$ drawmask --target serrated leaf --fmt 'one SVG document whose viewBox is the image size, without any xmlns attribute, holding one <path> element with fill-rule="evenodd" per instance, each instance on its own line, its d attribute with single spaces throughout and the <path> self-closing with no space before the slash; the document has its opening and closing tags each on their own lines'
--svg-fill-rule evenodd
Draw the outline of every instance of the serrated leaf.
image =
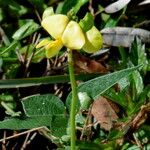
<svg viewBox="0 0 150 150">
<path fill-rule="evenodd" d="M 145 44 L 142 44 L 141 40 L 137 37 L 136 37 L 133 43 L 132 43 L 130 51 L 131 51 L 129 56 L 131 61 L 132 61 L 135 66 L 141 64 L 143 64 L 143 67 L 140 69 L 145 73 L 146 73 L 148 65 L 147 55 L 145 51 L 146 50 L 145 48 Z"/>
<path fill-rule="evenodd" d="M 89 96 L 94 100 L 97 98 L 103 93 L 115 84 L 121 79 L 127 76 L 132 73 L 132 72 L 138 68 L 140 67 L 138 66 L 139 67 L 134 67 L 126 69 L 119 71 L 109 74 L 95 78 L 84 83 L 80 85 L 79 84 L 78 91 L 79 92 L 86 92 L 88 95 Z M 68 107 L 70 106 L 71 98 L 72 98 L 71 93 L 70 93 L 67 98 L 66 102 Z"/>
<path fill-rule="evenodd" d="M 132 42 L 133 42 L 135 37 L 138 36 L 142 41 L 142 42 L 146 43 L 150 43 L 150 32 L 146 30 L 138 28 L 122 27 L 110 27 L 106 28 L 105 27 L 102 31 L 101 29 L 102 36 L 103 34 L 104 43 L 108 45 L 117 46 L 130 47 Z"/>
<path fill-rule="evenodd" d="M 38 24 L 33 21 L 30 21 L 25 24 L 19 29 L 14 33 L 12 37 L 14 38 L 12 39 L 19 40 L 20 40 L 30 35 L 39 29 L 40 27 Z"/>
<path fill-rule="evenodd" d="M 131 76 L 131 83 L 134 84 L 136 92 L 135 90 L 135 92 L 138 97 L 142 92 L 144 87 L 143 80 L 139 72 L 138 71 L 134 71 Z"/>
</svg>

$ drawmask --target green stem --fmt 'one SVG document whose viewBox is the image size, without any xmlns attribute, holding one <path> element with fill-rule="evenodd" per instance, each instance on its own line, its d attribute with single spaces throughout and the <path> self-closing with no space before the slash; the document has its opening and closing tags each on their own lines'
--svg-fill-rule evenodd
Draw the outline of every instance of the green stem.
<svg viewBox="0 0 150 150">
<path fill-rule="evenodd" d="M 2 101 L 1 104 L 10 114 L 14 114 L 15 113 L 6 103 Z"/>
<path fill-rule="evenodd" d="M 126 63 L 127 59 L 127 57 L 125 51 L 123 47 L 119 47 L 119 50 L 123 64 Z"/>
<path fill-rule="evenodd" d="M 71 134 L 71 150 L 75 150 L 76 148 L 76 129 L 75 120 L 76 110 L 76 106 L 78 98 L 77 91 L 77 87 L 74 71 L 74 65 L 72 53 L 72 50 L 68 49 L 68 62 L 69 72 L 71 85 L 72 91 L 72 100 L 71 105 L 70 118 Z"/>
</svg>

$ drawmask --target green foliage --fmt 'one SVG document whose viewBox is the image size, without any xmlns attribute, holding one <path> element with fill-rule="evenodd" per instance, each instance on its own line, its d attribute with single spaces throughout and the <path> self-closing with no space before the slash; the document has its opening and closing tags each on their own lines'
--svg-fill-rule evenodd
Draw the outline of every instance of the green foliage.
<svg viewBox="0 0 150 150">
<path fill-rule="evenodd" d="M 149 16 L 145 12 L 146 5 L 142 6 L 138 5 L 134 6 L 130 3 L 120 11 L 113 13 L 106 13 L 105 8 L 113 2 L 109 1 L 67 0 L 58 1 L 32 0 L 21 1 L 16 0 L 0 0 L 0 33 L 1 37 L 0 48 L 0 78 L 0 129 L 8 133 L 7 136 L 11 134 L 11 130 L 20 132 L 22 130 L 31 129 L 41 127 L 46 127 L 47 131 L 38 131 L 52 142 L 57 145 L 57 149 L 71 149 L 70 144 L 70 129 L 69 110 L 72 97 L 70 89 L 70 80 L 68 75 L 66 54 L 64 54 L 65 49 L 64 47 L 57 57 L 47 60 L 45 57 L 45 51 L 42 49 L 35 49 L 36 44 L 43 38 L 51 38 L 40 26 L 42 14 L 46 8 L 50 9 L 43 16 L 53 14 L 67 14 L 70 20 L 78 21 L 83 31 L 86 32 L 94 25 L 101 30 L 109 28 L 113 33 L 102 33 L 102 35 L 113 39 L 111 43 L 107 45 L 108 41 L 104 40 L 104 49 L 95 55 L 85 54 L 83 51 L 80 59 L 75 57 L 74 61 L 75 65 L 74 67 L 77 72 L 75 76 L 78 84 L 78 93 L 79 99 L 76 111 L 76 116 L 75 120 L 77 132 L 77 148 L 83 150 L 141 150 L 150 150 L 149 138 L 150 140 L 150 133 L 148 121 L 149 117 L 149 111 L 150 91 L 149 81 L 150 67 L 149 29 Z M 119 119 L 112 123 L 112 127 L 109 131 L 105 131 L 95 117 L 91 116 L 92 104 L 101 96 L 118 105 L 119 113 L 115 112 Z M 131 27 L 119 33 L 115 28 L 111 28 L 116 26 L 125 27 Z M 140 114 L 141 116 L 136 123 L 137 128 L 132 128 L 132 121 Z M 97 69 L 97 64 L 104 65 L 105 70 Z M 5 140 L 6 146 L 12 144 L 14 141 Z M 131 34 L 130 29 L 137 31 Z M 105 75 L 98 73 L 105 72 Z M 112 109 L 116 112 L 116 107 Z M 128 39 L 134 39 L 133 42 Z M 125 48 L 126 42 L 129 42 Z M 30 144 L 34 143 L 34 139 Z M 107 47 L 107 52 L 104 50 Z M 16 139 L 15 144 L 18 144 Z M 91 75 L 89 72 L 93 72 Z"/>
<path fill-rule="evenodd" d="M 48 84 L 63 83 L 69 82 L 70 80 L 68 75 L 59 75 L 55 76 L 45 77 L 28 78 L 16 79 L 0 80 L 0 87 L 1 89 L 6 88 L 11 88 L 26 87 L 41 85 Z M 76 76 L 76 79 L 85 81 L 97 76 L 99 75 L 97 74 L 88 74 L 87 73 L 86 78 L 84 74 L 81 74 Z"/>
<path fill-rule="evenodd" d="M 16 130 L 25 129 L 37 128 L 35 127 L 45 126 L 50 127 L 50 128 L 53 132 L 51 133 L 55 136 L 56 136 L 60 137 L 65 134 L 68 120 L 66 116 L 64 115 L 65 113 L 65 107 L 61 100 L 57 97 L 53 95 L 49 94 L 45 95 L 38 95 L 27 97 L 22 100 L 23 109 L 24 109 L 25 116 L 18 118 L 11 118 L 0 122 L 0 129 L 12 129 Z M 61 123 L 59 122 L 63 122 L 63 124 Z"/>
<path fill-rule="evenodd" d="M 139 67 L 134 67 L 132 68 L 131 68 L 123 70 L 116 72 L 103 76 L 98 77 L 94 79 L 88 81 L 80 85 L 79 84 L 78 91 L 79 92 L 85 92 L 89 94 L 87 95 L 93 99 L 93 100 L 97 100 L 95 99 L 97 98 L 108 89 L 118 82 L 123 78 L 129 75 L 134 70 L 138 68 Z M 66 103 L 67 101 L 67 106 L 70 107 L 70 102 L 72 98 L 71 99 L 71 94 L 69 94 L 69 96 L 67 98 Z"/>
<path fill-rule="evenodd" d="M 19 29 L 16 31 L 12 37 L 14 38 L 12 39 L 19 40 L 20 40 L 30 35 L 39 29 L 39 25 L 33 21 L 31 21 L 33 20 L 29 21 L 25 24 Z"/>
<path fill-rule="evenodd" d="M 72 1 L 68 0 L 65 0 L 63 5 L 61 13 L 66 14 L 68 13 L 66 12 L 68 12 L 72 9 L 75 14 L 78 12 L 82 5 L 83 6 L 86 2 L 87 4 L 88 0 L 76 0 Z"/>
<path fill-rule="evenodd" d="M 94 19 L 92 15 L 93 14 L 87 13 L 86 14 L 82 20 L 80 20 L 79 24 L 84 32 L 86 32 L 91 29 L 94 24 Z"/>
</svg>

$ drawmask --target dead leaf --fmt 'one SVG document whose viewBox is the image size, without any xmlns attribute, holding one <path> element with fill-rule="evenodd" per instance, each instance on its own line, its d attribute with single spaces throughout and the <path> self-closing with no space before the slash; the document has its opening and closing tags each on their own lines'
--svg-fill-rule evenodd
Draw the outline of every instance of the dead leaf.
<svg viewBox="0 0 150 150">
<path fill-rule="evenodd" d="M 95 61 L 96 60 L 92 60 L 86 57 L 75 51 L 73 53 L 75 65 L 75 69 L 77 73 L 82 73 L 80 72 L 85 73 L 106 73 L 108 72 L 106 68 L 100 63 Z"/>
<path fill-rule="evenodd" d="M 94 102 L 92 106 L 91 113 L 100 124 L 102 128 L 103 128 L 108 131 L 113 127 L 113 122 L 117 120 L 118 118 L 118 117 L 115 111 L 110 104 L 106 98 L 102 97 L 101 97 L 96 100 Z"/>
<path fill-rule="evenodd" d="M 145 105 L 142 105 L 140 110 L 136 115 L 132 116 L 125 122 L 118 122 L 114 123 L 114 124 L 113 128 L 120 131 L 124 133 L 124 134 L 128 133 L 132 132 L 131 133 L 138 129 L 146 120 L 148 117 L 148 115 L 150 111 L 150 102 Z"/>
<path fill-rule="evenodd" d="M 119 0 L 115 2 L 106 7 L 105 10 L 106 13 L 114 13 L 124 8 L 131 0 Z"/>
<path fill-rule="evenodd" d="M 139 128 L 146 120 L 150 111 L 150 102 L 147 104 L 142 106 L 141 109 L 134 119 L 133 119 L 131 128 L 134 129 L 134 130 Z"/>
<path fill-rule="evenodd" d="M 109 28 L 104 28 L 101 32 L 103 36 L 104 42 L 105 44 L 113 46 L 117 46 L 130 47 L 132 42 L 134 41 L 135 36 L 138 36 L 142 41 L 142 42 L 146 43 L 150 43 L 150 32 L 146 30 L 138 28 L 122 27 L 107 27 Z"/>
</svg>

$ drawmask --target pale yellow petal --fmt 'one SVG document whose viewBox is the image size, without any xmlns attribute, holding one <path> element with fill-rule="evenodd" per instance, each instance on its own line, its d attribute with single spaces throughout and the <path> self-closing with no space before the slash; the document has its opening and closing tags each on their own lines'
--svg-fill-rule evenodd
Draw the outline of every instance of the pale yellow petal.
<svg viewBox="0 0 150 150">
<path fill-rule="evenodd" d="M 39 43 L 38 44 L 37 46 L 36 44 L 36 48 L 38 48 L 48 45 L 50 41 L 49 39 L 45 39 L 43 40 Z"/>
<path fill-rule="evenodd" d="M 56 40 L 51 42 L 45 47 L 46 53 L 46 57 L 49 58 L 50 58 L 58 54 L 58 53 L 63 46 L 62 41 L 59 39 Z"/>
<path fill-rule="evenodd" d="M 67 26 L 62 36 L 62 41 L 64 45 L 70 49 L 81 49 L 83 46 L 85 42 L 85 38 L 81 28 L 78 23 L 77 23 L 74 21 L 70 21 Z"/>
<path fill-rule="evenodd" d="M 90 30 L 85 33 L 85 45 L 83 46 L 83 50 L 88 53 L 92 53 L 97 51 L 101 49 L 103 42 L 103 40 L 100 32 L 94 25 Z"/>
<path fill-rule="evenodd" d="M 43 27 L 53 38 L 57 39 L 61 37 L 69 21 L 68 17 L 64 15 L 59 14 L 55 14 L 57 15 L 54 15 L 44 18 L 41 23 Z"/>
<path fill-rule="evenodd" d="M 52 15 L 54 15 L 54 12 L 53 7 L 49 7 L 45 9 L 43 13 L 42 18 L 43 19 Z"/>
</svg>

